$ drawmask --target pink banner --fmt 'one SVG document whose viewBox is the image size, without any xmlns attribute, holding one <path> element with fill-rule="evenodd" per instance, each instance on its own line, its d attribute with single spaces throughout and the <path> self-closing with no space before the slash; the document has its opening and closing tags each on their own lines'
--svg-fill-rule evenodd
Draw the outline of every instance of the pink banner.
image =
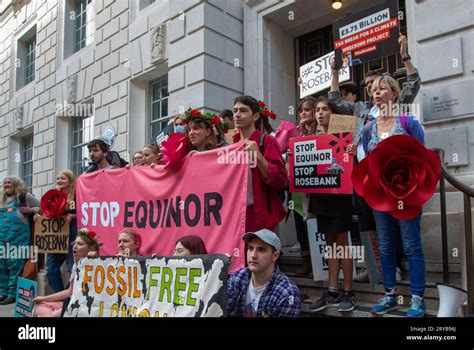
<svg viewBox="0 0 474 350">
<path fill-rule="evenodd" d="M 158 166 L 153 169 L 147 166 L 139 166 L 102 171 L 81 175 L 77 182 L 77 202 L 78 228 L 86 227 L 97 232 L 100 240 L 104 244 L 101 250 L 101 255 L 116 255 L 118 251 L 118 232 L 124 228 L 135 228 L 142 236 L 143 244 L 141 250 L 142 255 L 160 254 L 165 256 L 173 254 L 176 240 L 183 236 L 192 235 L 200 236 L 205 243 L 208 253 L 219 254 L 229 254 L 232 258 L 232 272 L 244 265 L 244 245 L 241 239 L 245 228 L 248 170 L 247 153 L 243 151 L 243 143 L 238 143 L 227 147 L 186 156 L 181 167 L 175 170 Z"/>
</svg>

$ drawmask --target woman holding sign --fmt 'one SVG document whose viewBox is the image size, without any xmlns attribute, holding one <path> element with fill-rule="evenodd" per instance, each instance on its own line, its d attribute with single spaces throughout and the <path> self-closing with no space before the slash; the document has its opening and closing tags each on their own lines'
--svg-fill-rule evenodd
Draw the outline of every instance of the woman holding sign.
<svg viewBox="0 0 474 350">
<path fill-rule="evenodd" d="M 75 265 L 72 267 L 72 273 L 69 280 L 69 287 L 62 291 L 46 296 L 38 296 L 33 300 L 35 304 L 39 304 L 35 307 L 34 314 L 35 317 L 61 317 L 63 309 L 64 301 L 72 296 L 73 286 L 76 270 Z M 99 252 L 100 244 L 97 239 L 95 231 L 89 231 L 86 229 L 81 229 L 77 234 L 73 247 L 73 255 L 75 264 L 82 258 L 87 257 L 88 253 L 91 251 Z"/>
<path fill-rule="evenodd" d="M 181 238 L 176 241 L 175 248 L 172 256 L 179 256 L 184 257 L 182 256 L 200 255 L 204 255 L 208 254 L 203 240 L 199 236 L 192 235 L 186 236 Z"/>
<path fill-rule="evenodd" d="M 23 250 L 22 247 L 29 246 L 30 240 L 30 222 L 27 216 L 39 212 L 39 202 L 33 195 L 27 192 L 27 188 L 24 182 L 16 176 L 7 176 L 3 182 L 3 194 L 0 198 L 0 245 L 8 252 L 14 249 L 17 251 Z M 19 257 L 0 258 L 0 305 L 5 305 L 14 303 L 16 297 L 18 277 L 22 272 L 26 257 L 19 259 Z"/>
<path fill-rule="evenodd" d="M 136 230 L 132 229 L 124 229 L 119 232 L 118 243 L 119 256 L 140 256 L 140 250 L 142 243 L 142 239 L 140 234 Z"/>
<path fill-rule="evenodd" d="M 352 223 L 352 196 L 343 194 L 310 194 L 309 212 L 317 216 L 317 230 L 325 235 L 326 243 L 328 250 L 328 271 L 329 275 L 328 290 L 324 293 L 322 297 L 309 306 L 310 311 L 316 312 L 324 309 L 328 307 L 337 307 L 337 311 L 345 312 L 354 310 L 356 304 L 352 286 L 353 261 L 351 256 L 341 256 L 335 253 L 340 251 L 345 252 L 349 251 L 348 233 L 351 229 Z M 318 126 L 318 134 L 327 134 L 331 114 L 340 114 L 336 106 L 326 98 L 321 96 L 316 101 L 315 113 Z M 344 279 L 344 294 L 339 296 L 338 285 L 339 268 L 342 268 Z"/>
<path fill-rule="evenodd" d="M 71 170 L 63 170 L 58 173 L 56 180 L 56 189 L 66 194 L 67 196 L 67 201 L 65 207 L 65 211 L 62 213 L 58 213 L 50 211 L 45 212 L 46 209 L 42 207 L 42 211 L 41 214 L 48 217 L 65 215 L 68 223 L 69 223 L 69 237 L 68 241 L 69 250 L 68 254 L 47 254 L 46 265 L 46 275 L 50 286 L 56 293 L 64 289 L 60 268 L 65 261 L 70 274 L 74 263 L 73 258 L 72 245 L 75 240 L 77 231 L 77 225 L 75 203 L 75 188 L 76 178 L 74 174 Z M 35 215 L 34 219 L 36 222 L 39 218 L 39 215 Z"/>
<path fill-rule="evenodd" d="M 191 143 L 191 151 L 201 152 L 214 149 L 219 147 L 218 138 L 214 130 L 216 126 L 221 126 L 221 120 L 218 116 L 208 112 L 203 114 L 200 110 L 190 108 L 177 121 L 178 125 L 186 125 L 186 131 Z"/>
</svg>

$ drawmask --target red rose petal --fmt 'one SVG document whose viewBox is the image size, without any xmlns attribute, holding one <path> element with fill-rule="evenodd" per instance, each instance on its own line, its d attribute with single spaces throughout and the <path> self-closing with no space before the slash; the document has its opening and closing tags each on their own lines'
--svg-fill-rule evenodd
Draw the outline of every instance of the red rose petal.
<svg viewBox="0 0 474 350">
<path fill-rule="evenodd" d="M 367 157 L 353 167 L 351 178 L 353 185 L 354 190 L 361 196 L 364 197 L 363 190 L 363 184 L 364 180 L 367 176 L 368 171 L 369 159 L 368 157 Z"/>
<path fill-rule="evenodd" d="M 382 211 L 390 211 L 396 208 L 395 200 L 384 192 L 382 188 L 371 182 L 369 178 L 367 178 L 363 185 L 363 190 L 364 198 L 371 207 L 377 210 Z"/>
</svg>

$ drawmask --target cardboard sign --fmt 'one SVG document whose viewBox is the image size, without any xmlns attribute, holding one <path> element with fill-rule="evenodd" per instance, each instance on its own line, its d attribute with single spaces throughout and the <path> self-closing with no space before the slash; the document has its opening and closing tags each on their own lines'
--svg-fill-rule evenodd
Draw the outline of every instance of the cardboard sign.
<svg viewBox="0 0 474 350">
<path fill-rule="evenodd" d="M 300 89 L 300 98 L 308 96 L 328 88 L 331 86 L 332 73 L 331 72 L 330 61 L 334 55 L 334 51 L 333 51 L 317 59 L 305 64 L 300 67 L 300 76 L 301 80 Z M 350 79 L 350 72 L 348 66 L 339 70 L 339 80 L 341 83 Z"/>
<path fill-rule="evenodd" d="M 328 262 L 329 254 L 337 254 L 332 247 L 327 247 L 326 242 L 325 233 L 319 232 L 316 218 L 312 218 L 306 221 L 310 248 L 311 259 L 313 275 L 313 279 L 316 281 L 323 281 L 329 279 L 328 270 Z M 348 237 L 349 245 L 345 251 L 340 254 L 350 257 L 354 260 L 360 260 L 363 253 L 358 246 L 352 246 L 350 232 L 348 232 Z M 339 279 L 343 278 L 342 267 L 339 272 Z M 353 275 L 356 271 L 355 264 L 353 264 Z"/>
<path fill-rule="evenodd" d="M 20 277 L 19 276 L 17 286 L 17 293 L 16 300 L 14 317 L 33 317 L 34 304 L 33 300 L 36 296 L 37 290 L 37 282 Z"/>
<path fill-rule="evenodd" d="M 331 115 L 328 127 L 328 134 L 341 133 L 345 132 L 349 132 L 353 133 L 355 129 L 357 120 L 356 116 L 347 115 L 331 114 Z"/>
<path fill-rule="evenodd" d="M 399 34 L 398 7 L 398 2 L 395 0 L 388 0 L 378 5 L 361 11 L 337 20 L 333 23 L 333 33 L 336 63 L 336 67 L 341 67 L 344 58 L 348 61 L 349 66 L 353 66 L 386 56 L 399 53 L 398 38 Z"/>
<path fill-rule="evenodd" d="M 67 254 L 69 251 L 69 223 L 66 219 L 66 216 L 63 216 L 59 219 L 51 219 L 41 215 L 40 217 L 35 223 L 35 228 L 34 243 L 38 248 L 38 253 L 60 253 Z"/>
<path fill-rule="evenodd" d="M 346 151 L 348 145 L 352 143 L 352 133 L 341 133 L 337 134 L 332 134 L 316 135 L 301 137 L 290 138 L 290 192 L 297 192 L 328 193 L 337 194 L 352 194 L 352 182 L 351 178 L 353 163 L 353 159 Z"/>
<path fill-rule="evenodd" d="M 226 315 L 226 296 L 228 265 L 229 259 L 223 255 L 213 255 L 209 254 L 189 257 L 140 257 L 136 258 L 114 257 L 85 258 L 81 260 L 74 271 L 73 288 L 73 294 L 64 315 L 66 317 L 221 317 Z"/>
</svg>

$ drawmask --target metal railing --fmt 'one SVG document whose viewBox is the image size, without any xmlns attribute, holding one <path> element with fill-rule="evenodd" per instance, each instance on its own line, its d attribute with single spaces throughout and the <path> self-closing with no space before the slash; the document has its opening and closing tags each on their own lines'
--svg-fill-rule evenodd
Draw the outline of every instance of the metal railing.
<svg viewBox="0 0 474 350">
<path fill-rule="evenodd" d="M 448 244 L 447 223 L 446 196 L 445 180 L 449 182 L 452 186 L 463 193 L 464 206 L 465 252 L 465 258 L 467 281 L 468 305 L 468 316 L 474 316 L 474 244 L 472 231 L 471 198 L 474 198 L 474 189 L 460 182 L 457 178 L 453 176 L 447 168 L 444 162 L 444 150 L 440 149 L 433 149 L 440 154 L 442 167 L 442 171 L 440 179 L 440 199 L 441 221 L 442 245 L 443 277 L 443 282 L 449 284 Z"/>
</svg>

